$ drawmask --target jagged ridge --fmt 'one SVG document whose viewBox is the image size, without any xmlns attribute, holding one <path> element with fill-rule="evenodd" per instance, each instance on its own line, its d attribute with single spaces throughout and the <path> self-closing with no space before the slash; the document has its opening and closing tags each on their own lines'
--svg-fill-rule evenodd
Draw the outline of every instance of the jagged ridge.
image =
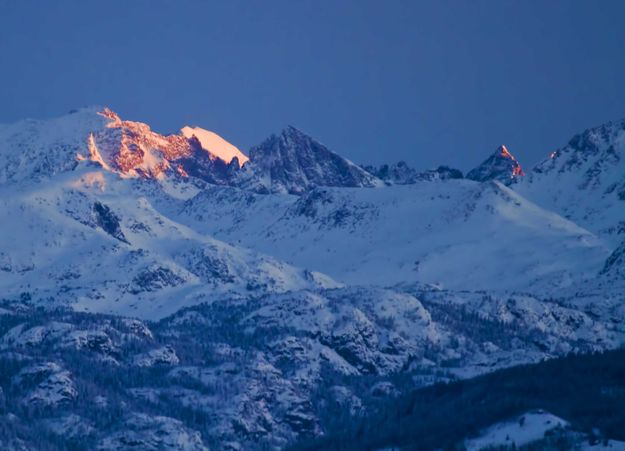
<svg viewBox="0 0 625 451">
<path fill-rule="evenodd" d="M 514 183 L 519 177 L 523 177 L 525 174 L 517 160 L 508 150 L 505 145 L 501 145 L 493 154 L 477 167 L 468 172 L 466 177 L 471 180 L 480 181 L 497 180 L 508 185 Z"/>
</svg>

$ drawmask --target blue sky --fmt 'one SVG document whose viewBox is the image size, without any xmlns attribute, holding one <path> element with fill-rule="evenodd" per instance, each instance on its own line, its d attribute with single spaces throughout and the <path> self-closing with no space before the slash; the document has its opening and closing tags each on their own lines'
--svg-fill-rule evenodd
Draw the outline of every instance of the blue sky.
<svg viewBox="0 0 625 451">
<path fill-rule="evenodd" d="M 244 150 L 290 123 L 307 132 L 336 151 L 362 164 L 404 160 L 421 169 L 444 163 L 468 170 L 503 142 L 527 168 L 589 126 L 625 117 L 625 1 L 393 1 L 341 0 L 239 1 L 89 0 L 21 1 L 0 0 L 0 122 L 12 122 L 25 117 L 44 118 L 62 114 L 80 105 L 106 104 L 125 118 L 147 122 L 160 132 L 175 132 L 187 123 L 214 130 Z"/>
</svg>

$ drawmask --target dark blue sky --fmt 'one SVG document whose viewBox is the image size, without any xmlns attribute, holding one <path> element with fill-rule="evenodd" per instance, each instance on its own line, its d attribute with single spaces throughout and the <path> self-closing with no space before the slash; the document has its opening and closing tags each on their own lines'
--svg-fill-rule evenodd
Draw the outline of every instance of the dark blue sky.
<svg viewBox="0 0 625 451">
<path fill-rule="evenodd" d="M 10 122 L 26 117 L 44 118 L 61 114 L 79 105 L 106 104 L 126 118 L 148 122 L 159 132 L 172 132 L 189 123 L 216 131 L 244 150 L 290 123 L 307 132 L 335 150 L 360 163 L 405 160 L 422 169 L 444 162 L 467 170 L 503 142 L 528 167 L 585 128 L 625 116 L 625 1 L 394 1 L 338 0 L 236 1 L 82 0 L 68 1 L 0 0 L 0 122 Z"/>
</svg>

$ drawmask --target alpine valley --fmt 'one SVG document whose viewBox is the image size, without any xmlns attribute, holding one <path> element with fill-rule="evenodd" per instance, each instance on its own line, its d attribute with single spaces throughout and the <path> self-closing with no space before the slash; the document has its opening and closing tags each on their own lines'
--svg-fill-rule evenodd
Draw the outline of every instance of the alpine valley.
<svg viewBox="0 0 625 451">
<path fill-rule="evenodd" d="M 443 383 L 476 385 L 492 376 L 494 386 L 529 365 L 539 374 L 555 374 L 554 362 L 570 365 L 571 355 L 612 352 L 625 343 L 625 120 L 583 131 L 531 169 L 524 168 L 504 145 L 466 174 L 445 166 L 421 172 L 402 162 L 378 167 L 356 165 L 294 127 L 287 128 L 244 153 L 218 135 L 198 127 L 185 127 L 177 134 L 161 135 L 143 123 L 124 120 L 108 108 L 90 106 L 51 120 L 27 120 L 0 127 L 0 449 L 262 449 L 348 447 L 340 437 L 353 425 L 387 424 L 373 419 L 415 403 Z M 515 404 L 498 414 L 478 415 L 452 442 L 413 442 L 389 433 L 387 442 L 351 441 L 354 448 L 399 447 L 430 449 L 497 446 L 497 430 L 527 438 L 516 418 L 523 414 L 539 440 L 553 428 L 576 446 L 588 446 L 587 432 L 605 436 L 604 447 L 622 446 L 624 429 L 578 419 L 573 410 L 537 398 L 536 405 Z M 604 383 L 597 391 L 622 394 L 625 389 Z"/>
</svg>

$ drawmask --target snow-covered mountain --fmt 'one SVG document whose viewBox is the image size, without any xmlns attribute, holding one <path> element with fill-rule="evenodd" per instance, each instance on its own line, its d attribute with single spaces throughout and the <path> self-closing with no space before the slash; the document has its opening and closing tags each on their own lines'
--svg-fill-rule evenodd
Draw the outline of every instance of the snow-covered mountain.
<svg viewBox="0 0 625 451">
<path fill-rule="evenodd" d="M 408 184 L 385 186 L 381 180 L 292 127 L 251 149 L 249 162 L 237 148 L 205 129 L 186 127 L 180 134 L 160 135 L 142 123 L 122 120 L 109 109 L 86 108 L 50 121 L 25 121 L 0 128 L 0 153 L 7 161 L 0 169 L 3 215 L 0 261 L 3 276 L 0 285 L 9 293 L 27 293 L 39 299 L 62 296 L 65 301 L 100 311 L 141 312 L 151 316 L 158 307 L 165 315 L 176 308 L 226 293 L 244 296 L 259 289 L 274 292 L 341 284 L 393 286 L 408 283 L 434 284 L 448 289 L 523 290 L 542 294 L 576 286 L 617 269 L 620 254 L 615 243 L 601 239 L 603 229 L 583 225 L 595 225 L 597 217 L 618 218 L 620 153 L 623 122 L 588 131 L 509 189 L 494 179 L 515 180 L 523 174 L 516 160 L 503 146 L 469 175 L 484 182 L 456 178 L 456 172 L 444 168 L 415 178 Z M 587 184 L 569 188 L 572 198 L 560 206 L 565 212 L 573 208 L 574 202 L 602 210 L 581 225 L 572 214 L 568 220 L 525 199 L 536 197 L 537 204 L 558 203 L 564 188 L 546 188 L 572 182 L 579 175 Z M 387 172 L 408 171 L 402 164 Z M 597 202 L 590 202 L 595 192 L 602 194 Z M 537 196 L 539 184 L 547 194 Z M 395 183 L 409 182 L 400 177 Z"/>
<path fill-rule="evenodd" d="M 249 150 L 250 162 L 242 172 L 241 178 L 235 183 L 243 188 L 263 193 L 286 193 L 299 194 L 316 187 L 373 187 L 382 185 L 381 181 L 376 178 L 357 165 L 333 152 L 323 145 L 294 127 L 289 126 L 278 135 L 272 135 L 265 141 Z"/>
<path fill-rule="evenodd" d="M 571 220 L 615 244 L 620 243 L 625 235 L 625 120 L 605 124 L 588 130 L 572 138 L 566 146 L 550 153 L 548 157 L 531 170 L 526 177 L 514 186 L 514 190 L 526 198 Z"/>
<path fill-rule="evenodd" d="M 624 243 L 619 227 L 622 217 L 624 123 L 611 124 L 582 134 L 524 177 L 517 161 L 503 146 L 464 179 L 459 171 L 444 167 L 420 173 L 404 164 L 363 169 L 291 127 L 250 150 L 249 157 L 214 133 L 198 127 L 186 127 L 178 134 L 161 135 L 142 123 L 123 120 L 109 109 L 86 108 L 56 119 L 0 125 L 0 363 L 1 415 L 0 448 L 53 447 L 57 440 L 76 440 L 99 449 L 116 449 L 129 442 L 144 448 L 229 449 L 282 448 L 300 439 L 320 436 L 332 428 L 333 419 L 363 416 L 380 399 L 438 381 L 466 378 L 498 369 L 566 354 L 618 347 L 625 342 Z"/>
<path fill-rule="evenodd" d="M 172 313 L 183 306 L 198 303 L 220 296 L 247 296 L 250 292 L 283 291 L 331 283 L 329 279 L 311 272 L 294 268 L 270 257 L 257 254 L 240 247 L 232 246 L 190 229 L 160 214 L 145 196 L 134 190 L 134 182 L 92 167 L 81 165 L 72 172 L 59 175 L 45 183 L 17 191 L 11 187 L 0 187 L 0 204 L 4 217 L 0 237 L 0 288 L 6 297 L 25 294 L 34 299 L 48 299 L 71 304 L 83 310 L 114 312 L 156 318 Z"/>
<path fill-rule="evenodd" d="M 516 159 L 508 150 L 505 145 L 501 145 L 494 153 L 478 166 L 467 173 L 466 177 L 471 180 L 482 181 L 497 180 L 507 185 L 512 184 L 525 175 L 525 173 Z"/>
<path fill-rule="evenodd" d="M 39 180 L 63 172 L 75 169 L 80 161 L 89 161 L 97 164 L 105 170 L 116 173 L 123 177 L 161 178 L 168 174 L 186 177 L 191 175 L 212 183 L 227 183 L 229 172 L 239 168 L 239 161 L 225 160 L 234 147 L 221 138 L 208 132 L 187 128 L 180 134 L 162 135 L 152 131 L 147 124 L 123 120 L 109 108 L 90 107 L 77 110 L 65 116 L 45 121 L 28 120 L 0 127 L 0 151 L 4 164 L 0 166 L 0 183 Z M 204 144 L 197 135 L 204 139 Z"/>
</svg>

